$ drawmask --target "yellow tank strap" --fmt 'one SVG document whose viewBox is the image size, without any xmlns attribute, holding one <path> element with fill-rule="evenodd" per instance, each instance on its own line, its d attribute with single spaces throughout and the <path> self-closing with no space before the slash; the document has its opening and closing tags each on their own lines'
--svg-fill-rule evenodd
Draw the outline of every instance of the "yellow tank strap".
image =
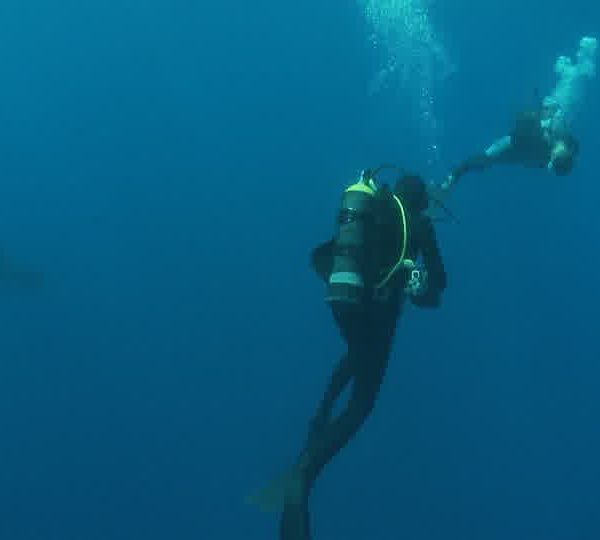
<svg viewBox="0 0 600 540">
<path fill-rule="evenodd" d="M 358 182 L 346 188 L 345 192 L 362 192 L 371 196 L 375 196 L 375 190 L 370 186 L 362 182 Z"/>
<path fill-rule="evenodd" d="M 408 231 L 406 213 L 405 209 L 400 199 L 395 194 L 393 197 L 398 206 L 402 222 L 403 232 L 403 236 L 402 247 L 399 259 L 393 267 L 389 271 L 382 281 L 375 286 L 378 288 L 382 288 L 386 286 L 391 279 L 401 268 L 406 267 L 410 268 L 414 266 L 414 261 L 407 259 L 405 259 L 408 242 Z"/>
</svg>

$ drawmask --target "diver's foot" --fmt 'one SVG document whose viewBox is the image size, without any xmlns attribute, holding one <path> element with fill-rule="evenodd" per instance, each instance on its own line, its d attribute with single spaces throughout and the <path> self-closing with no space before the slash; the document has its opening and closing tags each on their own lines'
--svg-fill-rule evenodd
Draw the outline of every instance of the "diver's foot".
<svg viewBox="0 0 600 540">
<path fill-rule="evenodd" d="M 287 479 L 286 491 L 285 492 L 285 504 L 302 504 L 307 499 L 308 493 L 308 488 L 305 471 L 302 462 L 294 467 L 292 472 Z"/>
<path fill-rule="evenodd" d="M 310 518 L 308 508 L 308 502 L 307 500 L 302 503 L 292 505 L 287 503 L 281 518 L 280 527 L 280 540 L 311 540 L 310 527 Z"/>
</svg>

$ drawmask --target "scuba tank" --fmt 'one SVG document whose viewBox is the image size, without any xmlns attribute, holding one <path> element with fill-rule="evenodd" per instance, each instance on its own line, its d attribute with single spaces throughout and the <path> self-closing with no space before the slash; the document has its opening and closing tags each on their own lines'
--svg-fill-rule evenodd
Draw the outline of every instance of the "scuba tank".
<svg viewBox="0 0 600 540">
<path fill-rule="evenodd" d="M 327 251 L 331 254 L 327 268 L 327 286 L 326 301 L 330 303 L 342 303 L 358 305 L 368 299 L 383 299 L 389 297 L 390 289 L 395 287 L 394 280 L 401 271 L 414 269 L 415 263 L 407 255 L 409 229 L 406 210 L 400 197 L 385 187 L 379 190 L 374 180 L 380 169 L 396 167 L 384 165 L 374 171 L 363 171 L 359 181 L 346 189 L 342 198 L 341 207 L 338 217 L 336 235 L 332 241 L 321 246 L 314 255 L 319 258 L 318 250 Z M 416 178 L 405 175 L 403 179 L 403 185 L 412 180 Z M 424 190 L 425 207 L 418 210 L 422 211 L 427 205 L 427 194 Z M 415 190 L 414 186 L 406 192 L 407 196 Z M 413 206 L 420 204 L 420 201 L 413 201 Z M 320 267 L 325 271 L 324 265 L 314 265 Z"/>
<path fill-rule="evenodd" d="M 328 280 L 326 301 L 330 303 L 338 302 L 353 304 L 360 304 L 372 290 L 375 282 L 377 271 L 374 264 L 377 245 L 377 201 L 375 196 L 376 190 L 373 180 L 363 173 L 359 181 L 345 190 L 342 200 L 337 222 L 337 231 L 334 239 L 332 269 Z"/>
</svg>

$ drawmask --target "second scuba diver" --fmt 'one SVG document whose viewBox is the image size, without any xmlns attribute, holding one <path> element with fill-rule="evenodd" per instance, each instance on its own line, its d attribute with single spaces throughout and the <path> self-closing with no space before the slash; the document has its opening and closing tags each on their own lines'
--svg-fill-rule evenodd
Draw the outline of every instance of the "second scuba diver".
<svg viewBox="0 0 600 540">
<path fill-rule="evenodd" d="M 460 178 L 467 173 L 475 171 L 481 171 L 497 164 L 515 164 L 530 167 L 545 168 L 559 176 L 564 176 L 570 174 L 574 166 L 579 149 L 579 144 L 569 131 L 564 115 L 556 103 L 547 100 L 537 109 L 520 113 L 510 134 L 500 138 L 482 153 L 471 157 L 453 169 L 441 187 L 445 191 L 453 187 Z"/>
<path fill-rule="evenodd" d="M 347 347 L 332 374 L 321 402 L 312 420 L 305 445 L 296 463 L 286 475 L 250 500 L 268 510 L 281 510 L 280 540 L 310 540 L 309 498 L 315 482 L 325 466 L 357 433 L 373 409 L 388 365 L 397 323 L 407 296 L 416 306 L 434 308 L 440 305 L 442 293 L 446 286 L 446 275 L 433 224 L 425 213 L 429 200 L 425 183 L 418 176 L 406 175 L 401 177 L 392 192 L 386 185 L 376 186 L 376 172 L 365 171 L 358 182 L 345 189 L 338 218 L 336 236 L 313 250 L 312 259 L 313 268 L 326 284 L 326 298 Z M 333 416 L 334 405 L 344 390 L 352 386 L 346 406 L 337 416 Z"/>
</svg>

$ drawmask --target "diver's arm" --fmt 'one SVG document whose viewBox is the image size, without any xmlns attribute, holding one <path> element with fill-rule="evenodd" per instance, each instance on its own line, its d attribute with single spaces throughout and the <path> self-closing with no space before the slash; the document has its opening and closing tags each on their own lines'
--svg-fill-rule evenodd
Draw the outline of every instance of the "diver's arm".
<svg viewBox="0 0 600 540">
<path fill-rule="evenodd" d="M 504 159 L 512 149 L 512 137 L 508 135 L 500 138 L 496 141 L 482 153 L 469 158 L 452 170 L 447 181 L 448 185 L 455 183 L 464 175 L 468 173 L 482 171 L 496 163 L 503 161 Z"/>
<path fill-rule="evenodd" d="M 484 154 L 478 154 L 467 159 L 453 169 L 450 175 L 453 183 L 457 182 L 461 177 L 470 172 L 481 171 L 491 165 L 492 161 Z"/>
<path fill-rule="evenodd" d="M 411 296 L 412 303 L 420 307 L 425 307 L 434 308 L 439 306 L 441 302 L 441 295 L 447 285 L 447 277 L 441 253 L 438 245 L 436 232 L 432 222 L 429 218 L 423 218 L 420 230 L 420 241 L 421 253 L 427 274 L 427 289 L 425 293 L 417 296 Z"/>
</svg>

